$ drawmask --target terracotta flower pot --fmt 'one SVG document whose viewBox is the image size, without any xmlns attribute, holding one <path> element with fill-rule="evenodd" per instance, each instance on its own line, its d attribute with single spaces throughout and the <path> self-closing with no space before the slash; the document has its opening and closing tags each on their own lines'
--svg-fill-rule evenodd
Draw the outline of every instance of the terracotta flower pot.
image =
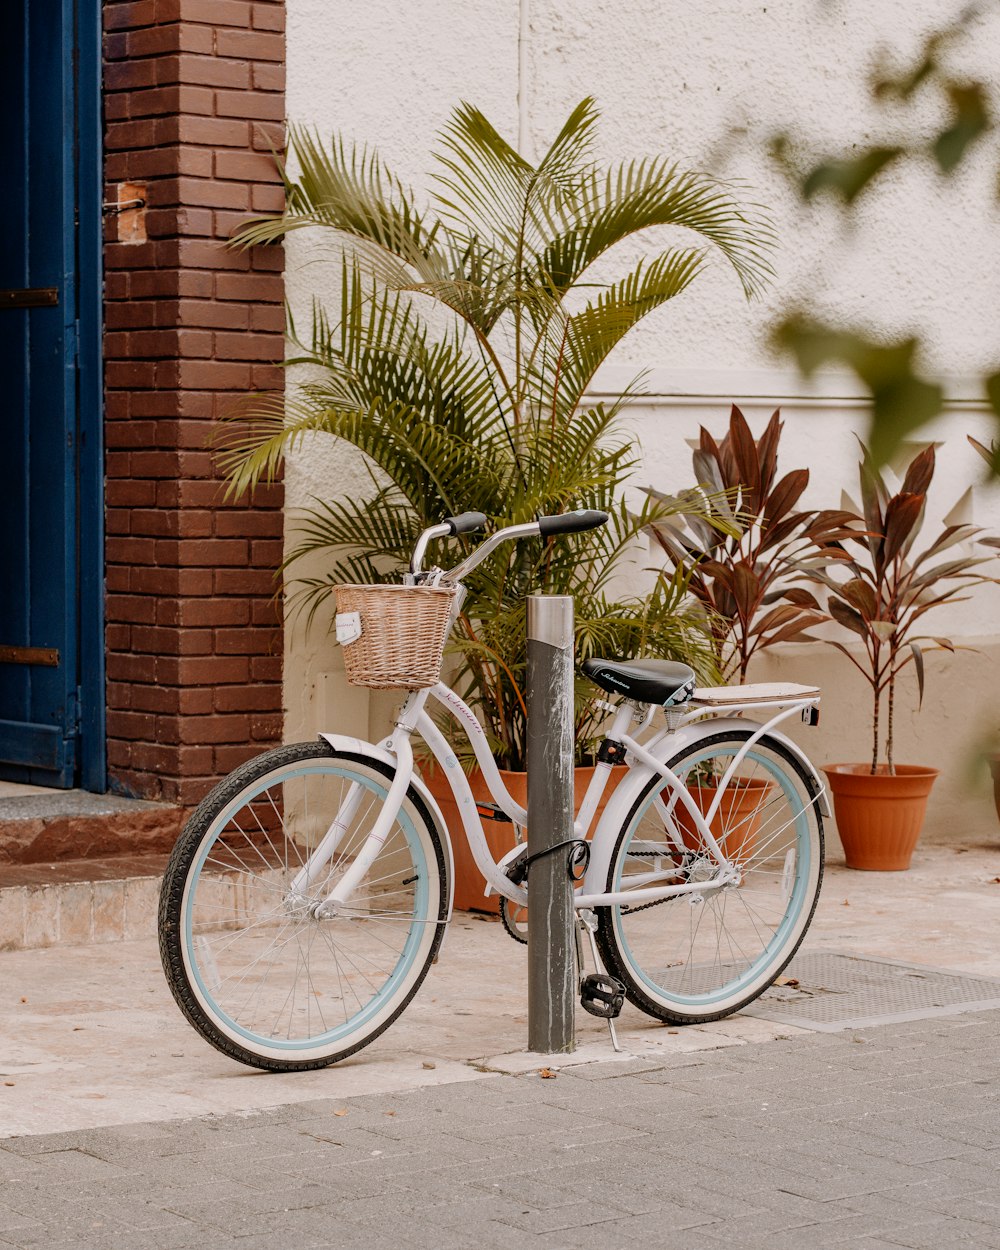
<svg viewBox="0 0 1000 1250">
<path fill-rule="evenodd" d="M 495 913 L 499 912 L 499 897 L 495 894 L 484 896 L 485 881 L 472 856 L 455 800 L 442 772 L 435 767 L 424 772 L 424 779 L 440 807 L 451 836 L 455 865 L 455 909 Z M 496 861 L 516 845 L 513 824 L 483 819 L 483 827 L 491 853 Z M 523 807 L 527 802 L 527 773 L 501 770 L 500 775 L 512 798 Z M 578 812 L 596 767 L 580 767 L 575 770 L 574 806 Z M 493 801 L 480 770 L 476 767 L 468 778 L 476 803 L 489 803 Z M 594 824 L 601 815 L 626 768 L 620 765 L 614 769 L 597 811 Z"/>
<path fill-rule="evenodd" d="M 1000 819 L 1000 754 L 996 754 L 988 758 L 993 780 L 993 787 L 994 801 L 998 819 Z"/>
<path fill-rule="evenodd" d="M 847 866 L 854 869 L 881 871 L 901 871 L 908 868 L 923 824 L 928 797 L 939 770 L 923 766 L 895 765 L 895 775 L 891 776 L 883 764 L 873 776 L 867 764 L 837 764 L 823 767 L 833 795 L 837 827 L 844 847 Z"/>
<path fill-rule="evenodd" d="M 761 779 L 737 779 L 727 786 L 717 811 L 709 825 L 710 830 L 728 857 L 748 858 L 752 854 L 763 817 L 761 810 L 771 783 Z M 702 840 L 687 809 L 679 802 L 675 805 L 674 813 L 684 844 L 689 850 L 698 851 L 704 849 Z M 689 786 L 689 792 L 701 814 L 706 815 L 717 793 L 717 786 L 710 784 Z"/>
</svg>

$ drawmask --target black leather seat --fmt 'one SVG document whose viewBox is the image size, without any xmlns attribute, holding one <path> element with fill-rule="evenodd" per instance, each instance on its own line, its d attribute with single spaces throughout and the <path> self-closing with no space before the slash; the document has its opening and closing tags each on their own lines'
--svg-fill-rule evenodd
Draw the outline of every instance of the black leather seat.
<svg viewBox="0 0 1000 1250">
<path fill-rule="evenodd" d="M 594 657 L 584 661 L 581 666 L 583 673 L 604 690 L 641 703 L 656 704 L 666 707 L 686 702 L 695 688 L 695 673 L 689 666 L 682 663 L 651 659 L 621 662 Z"/>
</svg>

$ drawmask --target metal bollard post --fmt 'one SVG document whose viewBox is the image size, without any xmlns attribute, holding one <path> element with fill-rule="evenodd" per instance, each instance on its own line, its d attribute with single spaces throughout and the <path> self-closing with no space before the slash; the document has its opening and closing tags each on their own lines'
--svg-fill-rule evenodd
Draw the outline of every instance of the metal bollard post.
<svg viewBox="0 0 1000 1250">
<path fill-rule="evenodd" d="M 529 857 L 573 837 L 574 809 L 574 678 L 573 674 L 574 604 L 570 596 L 536 596 L 527 599 L 527 701 L 528 853 Z M 576 993 L 573 893 L 567 867 L 567 852 L 559 851 L 535 860 L 530 869 L 528 913 L 528 1050 L 541 1053 L 562 1053 L 574 1050 L 574 1016 Z"/>
</svg>

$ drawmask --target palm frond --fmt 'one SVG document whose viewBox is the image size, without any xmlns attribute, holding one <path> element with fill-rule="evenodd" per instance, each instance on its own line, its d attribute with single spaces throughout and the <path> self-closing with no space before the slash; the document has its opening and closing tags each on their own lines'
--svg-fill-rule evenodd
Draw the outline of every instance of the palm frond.
<svg viewBox="0 0 1000 1250">
<path fill-rule="evenodd" d="M 645 317 L 684 291 L 696 277 L 704 262 L 704 251 L 686 249 L 668 251 L 651 261 L 642 261 L 620 281 L 611 285 L 581 311 L 564 318 L 561 327 L 555 327 L 559 340 L 558 349 L 547 351 L 546 368 L 538 383 L 552 392 L 540 395 L 542 409 L 551 407 L 563 420 L 576 411 L 599 368 L 627 334 Z"/>
<path fill-rule="evenodd" d="M 705 677 L 713 672 L 712 618 L 681 576 L 659 578 L 650 594 L 620 593 L 621 580 L 636 575 L 642 532 L 682 511 L 709 535 L 722 515 L 701 498 L 649 498 L 637 515 L 625 507 L 620 491 L 636 467 L 639 452 L 620 426 L 622 411 L 638 384 L 610 403 L 587 403 L 586 393 L 603 361 L 644 317 L 681 295 L 715 252 L 734 267 L 747 294 L 756 293 L 769 275 L 770 228 L 757 208 L 741 206 L 733 189 L 655 158 L 599 168 L 591 156 L 598 112 L 587 98 L 572 111 L 539 161 L 527 161 L 472 104 L 460 105 L 442 132 L 428 208 L 385 164 L 376 151 L 338 136 L 323 142 L 315 131 L 293 127 L 285 179 L 286 211 L 250 222 L 237 234 L 236 246 L 251 247 L 308 227 L 330 241 L 330 258 L 340 266 L 335 310 L 317 298 L 303 328 L 289 322 L 289 384 L 286 396 L 251 396 L 223 429 L 219 458 L 235 493 L 275 475 L 285 454 L 323 436 L 356 448 L 370 484 L 355 497 L 315 501 L 296 520 L 285 566 L 292 609 L 315 621 L 338 581 L 393 580 L 401 576 L 418 532 L 447 514 L 476 508 L 496 527 L 578 507 L 604 508 L 612 519 L 603 530 L 501 548 L 471 574 L 454 644 L 461 690 L 469 696 L 503 762 L 516 766 L 525 756 L 525 595 L 540 590 L 576 597 L 580 655 L 603 651 L 624 658 L 646 653 L 686 659 Z M 616 274 L 598 289 L 584 290 L 586 270 L 630 236 L 660 226 L 685 228 L 699 236 L 701 247 L 675 247 Z M 584 743 L 600 719 L 592 687 L 579 683 L 577 731 Z M 434 550 L 446 565 L 465 540 Z"/>
<path fill-rule="evenodd" d="M 467 238 L 492 238 L 516 267 L 518 257 L 543 240 L 557 205 L 573 195 L 589 165 L 588 159 L 598 115 L 593 99 L 585 98 L 573 110 L 540 163 L 534 167 L 501 136 L 478 108 L 462 103 L 442 132 L 436 198 L 445 218 Z"/>
<path fill-rule="evenodd" d="M 760 294 L 773 275 L 769 257 L 774 241 L 773 228 L 761 207 L 741 205 L 729 187 L 658 158 L 627 162 L 607 171 L 595 170 L 588 174 L 580 191 L 578 212 L 565 229 L 549 241 L 538 257 L 538 279 L 565 293 L 574 286 L 594 261 L 627 238 L 654 227 L 671 226 L 692 230 L 720 251 L 736 272 L 748 297 Z"/>
<path fill-rule="evenodd" d="M 434 241 L 439 224 L 418 209 L 411 190 L 387 168 L 377 152 L 335 135 L 325 144 L 314 129 L 292 126 L 289 130 L 289 151 L 299 169 L 294 180 L 282 165 L 287 204 L 285 213 L 279 217 L 254 219 L 234 235 L 234 244 L 244 247 L 275 241 L 291 230 L 312 226 L 326 227 L 361 240 L 367 240 L 421 270 L 439 260 Z"/>
</svg>

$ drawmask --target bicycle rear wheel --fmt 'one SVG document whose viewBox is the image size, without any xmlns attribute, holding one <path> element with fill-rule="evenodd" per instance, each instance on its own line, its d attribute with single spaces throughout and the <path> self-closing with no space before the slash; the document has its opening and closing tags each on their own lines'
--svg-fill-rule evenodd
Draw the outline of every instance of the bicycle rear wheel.
<svg viewBox="0 0 1000 1250">
<path fill-rule="evenodd" d="M 160 951 L 168 982 L 182 1012 L 204 1038 L 224 1053 L 251 1066 L 276 1071 L 318 1068 L 345 1058 L 373 1040 L 399 1015 L 421 983 L 441 941 L 447 908 L 444 854 L 435 825 L 418 795 L 411 788 L 371 867 L 351 899 L 332 916 L 320 918 L 315 911 L 359 852 L 381 811 L 394 772 L 381 760 L 335 751 L 320 741 L 278 748 L 248 762 L 215 787 L 197 809 L 174 849 L 162 886 L 159 917 Z M 340 835 L 335 849 L 310 883 L 301 884 L 302 866 L 335 824 Z"/>
<path fill-rule="evenodd" d="M 823 868 L 823 834 L 815 781 L 783 743 L 766 736 L 754 743 L 725 792 L 709 828 L 727 856 L 740 867 L 739 883 L 651 902 L 625 903 L 598 909 L 598 942 L 609 970 L 624 982 L 629 1000 L 652 1016 L 675 1024 L 713 1021 L 740 1010 L 766 989 L 787 965 L 806 932 L 818 898 Z M 607 891 L 626 891 L 651 885 L 651 873 L 662 883 L 710 880 L 716 865 L 691 819 L 683 817 L 670 788 L 654 778 L 637 800 L 618 837 L 609 872 Z M 710 779 L 721 777 L 751 736 L 749 732 L 725 732 L 701 740 L 668 762 L 704 811 L 714 796 Z"/>
</svg>

